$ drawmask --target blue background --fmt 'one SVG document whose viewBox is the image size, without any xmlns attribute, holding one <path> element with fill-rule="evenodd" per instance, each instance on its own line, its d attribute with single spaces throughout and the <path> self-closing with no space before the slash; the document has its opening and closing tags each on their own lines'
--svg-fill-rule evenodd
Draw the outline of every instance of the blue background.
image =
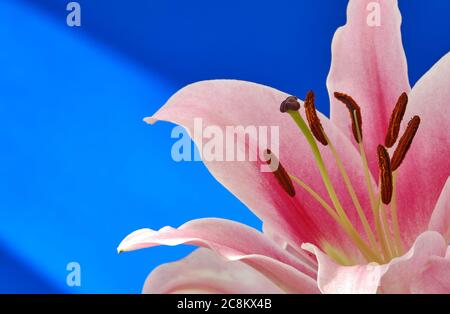
<svg viewBox="0 0 450 314">
<path fill-rule="evenodd" d="M 173 125 L 164 122 L 149 127 L 140 120 L 156 111 L 172 93 L 187 84 L 199 80 L 215 78 L 233 78 L 259 82 L 302 97 L 311 88 L 317 92 L 319 110 L 329 113 L 325 84 L 330 62 L 330 44 L 335 29 L 345 23 L 346 0 L 317 1 L 170 0 L 129 1 L 121 0 L 80 0 L 83 26 L 70 28 L 66 24 L 66 6 L 69 1 L 59 0 L 2 1 L 0 8 L 0 292 L 77 293 L 138 293 L 148 272 L 159 264 L 179 259 L 191 251 L 192 247 L 162 247 L 118 255 L 115 249 L 125 235 L 141 227 L 159 228 L 165 225 L 177 226 L 190 219 L 204 217 L 226 217 L 260 228 L 261 223 L 237 200 L 215 181 L 200 162 L 175 163 L 169 154 L 174 140 L 169 137 Z M 450 2 L 443 0 L 399 0 L 403 16 L 403 40 L 408 59 L 411 84 L 442 56 L 450 50 Z M 81 287 L 67 287 L 66 282 L 66 264 L 74 260 L 81 265 Z"/>
</svg>

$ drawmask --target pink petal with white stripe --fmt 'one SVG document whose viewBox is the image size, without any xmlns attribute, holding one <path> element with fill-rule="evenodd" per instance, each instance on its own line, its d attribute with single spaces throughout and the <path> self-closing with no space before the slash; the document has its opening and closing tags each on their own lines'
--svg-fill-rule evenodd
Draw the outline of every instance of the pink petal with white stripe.
<svg viewBox="0 0 450 314">
<path fill-rule="evenodd" d="M 284 291 L 266 277 L 248 265 L 240 261 L 231 261 L 227 260 L 208 249 L 200 248 L 181 260 L 159 266 L 150 273 L 145 282 L 142 293 L 160 294 L 173 293 L 209 293 L 232 294 L 246 294 L 253 293 L 270 294 L 283 293 Z"/>
<path fill-rule="evenodd" d="M 336 31 L 332 44 L 332 62 L 327 82 L 331 105 L 331 121 L 340 127 L 345 134 L 351 136 L 351 121 L 347 110 L 344 105 L 335 99 L 333 95 L 335 91 L 348 94 L 354 98 L 362 108 L 363 137 L 368 156 L 370 168 L 374 176 L 378 176 L 378 170 L 376 149 L 378 144 L 384 143 L 386 133 L 390 116 L 398 98 L 403 92 L 409 92 L 410 88 L 408 77 L 406 59 L 403 47 L 400 29 L 401 17 L 396 0 L 375 1 L 371 0 L 350 0 L 347 9 L 347 24 Z"/>
<path fill-rule="evenodd" d="M 318 292 L 315 276 L 315 270 L 279 247 L 261 233 L 249 227 L 239 223 L 223 219 L 210 218 L 190 221 L 176 229 L 169 227 L 165 227 L 158 231 L 147 229 L 138 230 L 126 237 L 118 247 L 118 251 L 129 251 L 161 245 L 167 245 L 172 246 L 182 244 L 191 244 L 212 249 L 215 253 L 232 261 L 242 261 L 259 271 L 285 291 L 297 293 L 314 293 Z"/>
<path fill-rule="evenodd" d="M 409 96 L 410 100 L 404 117 L 420 116 L 421 120 L 420 126 L 404 161 L 398 170 L 398 178 L 397 183 L 400 227 L 405 242 L 411 244 L 417 235 L 427 229 L 432 214 L 440 196 L 443 188 L 450 175 L 450 160 L 448 156 L 450 144 L 450 95 L 450 52 L 433 66 L 414 86 Z M 448 237 L 448 219 L 443 224 L 447 223 L 447 230 L 443 230 Z M 448 211 L 442 218 L 448 217 Z M 444 193 L 449 193 L 447 187 Z M 443 203 L 447 196 L 443 196 Z"/>
<path fill-rule="evenodd" d="M 194 119 L 201 118 L 204 126 L 217 126 L 225 132 L 227 126 L 262 126 L 279 128 L 279 159 L 288 172 L 299 177 L 312 187 L 317 193 L 328 200 L 327 193 L 308 142 L 288 114 L 280 112 L 280 104 L 288 95 L 272 88 L 248 82 L 231 80 L 215 80 L 199 82 L 188 86 L 177 92 L 154 116 L 146 120 L 153 123 L 158 120 L 170 121 L 184 126 L 199 146 L 199 139 L 194 136 Z M 296 185 L 296 197 L 291 197 L 280 187 L 272 172 L 261 172 L 261 161 L 210 161 L 204 160 L 205 164 L 214 177 L 250 208 L 258 217 L 277 231 L 279 235 L 298 247 L 305 242 L 310 242 L 320 246 L 325 242 L 344 251 L 356 260 L 361 256 L 343 231 L 311 195 Z M 369 221 L 372 217 L 359 156 L 355 148 L 346 136 L 324 116 L 319 113 L 324 128 L 340 155 Z M 360 233 L 364 234 L 353 204 L 340 175 L 335 160 L 328 147 L 319 145 L 331 178 L 344 208 Z M 256 138 L 248 136 L 247 148 L 252 149 L 252 143 L 258 142 Z M 257 146 L 257 152 L 267 148 Z"/>
</svg>

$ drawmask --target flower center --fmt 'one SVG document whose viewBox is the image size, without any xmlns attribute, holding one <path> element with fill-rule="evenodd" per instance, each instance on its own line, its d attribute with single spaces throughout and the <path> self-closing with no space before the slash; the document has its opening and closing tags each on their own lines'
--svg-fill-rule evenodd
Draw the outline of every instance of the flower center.
<svg viewBox="0 0 450 314">
<path fill-rule="evenodd" d="M 401 123 L 406 110 L 408 99 L 407 94 L 403 93 L 399 98 L 391 115 L 384 145 L 380 144 L 377 149 L 379 172 L 378 189 L 374 189 L 363 143 L 362 120 L 360 107 L 352 97 L 335 91 L 334 96 L 347 107 L 351 119 L 353 136 L 358 146 L 374 223 L 374 231 L 370 225 L 350 179 L 344 166 L 342 160 L 330 139 L 325 132 L 316 111 L 314 92 L 308 92 L 304 104 L 307 123 L 299 113 L 301 106 L 296 97 L 290 96 L 280 105 L 280 111 L 290 115 L 308 142 L 319 170 L 323 183 L 332 202 L 332 205 L 326 201 L 306 183 L 296 176 L 289 173 L 278 161 L 279 167 L 274 172 L 275 177 L 289 196 L 294 197 L 295 193 L 294 182 L 312 196 L 343 230 L 368 262 L 387 263 L 393 258 L 404 254 L 404 247 L 402 242 L 397 212 L 396 191 L 396 182 L 397 172 L 409 149 L 420 124 L 420 117 L 414 116 L 410 121 L 391 158 L 386 149 L 394 146 L 398 139 Z M 348 210 L 343 207 L 330 178 L 317 142 L 327 147 L 331 152 L 356 210 L 367 240 L 359 233 L 348 217 Z M 347 264 L 351 263 L 346 256 L 328 245 L 324 245 L 323 249 L 339 263 Z M 390 227 L 387 217 L 387 210 L 389 210 L 392 218 Z M 266 154 L 276 158 L 270 151 L 266 149 Z"/>
</svg>

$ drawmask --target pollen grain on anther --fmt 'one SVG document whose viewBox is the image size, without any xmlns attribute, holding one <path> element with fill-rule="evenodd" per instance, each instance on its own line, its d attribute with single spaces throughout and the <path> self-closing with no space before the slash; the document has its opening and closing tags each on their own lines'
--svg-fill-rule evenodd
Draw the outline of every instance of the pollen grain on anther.
<svg viewBox="0 0 450 314">
<path fill-rule="evenodd" d="M 273 173 L 277 181 L 283 189 L 289 196 L 294 197 L 296 194 L 294 186 L 292 181 L 285 169 L 274 154 L 272 153 L 270 149 L 266 149 L 263 154 L 267 157 L 266 158 L 265 162 L 270 166 L 270 165 L 274 165 L 278 166 L 274 169 L 273 170 L 272 174 Z"/>
<path fill-rule="evenodd" d="M 406 93 L 402 93 L 398 99 L 398 100 L 391 115 L 387 132 L 385 140 L 385 147 L 391 148 L 395 143 L 397 141 L 400 129 L 400 125 L 403 119 L 406 109 L 408 101 L 408 97 Z"/>
<path fill-rule="evenodd" d="M 315 96 L 313 92 L 309 91 L 307 95 L 304 103 L 305 111 L 308 123 L 312 133 L 317 140 L 325 146 L 329 144 L 327 140 L 320 120 L 317 113 L 315 106 Z"/>
<path fill-rule="evenodd" d="M 335 92 L 334 95 L 335 98 L 344 104 L 345 104 L 349 112 L 352 123 L 352 130 L 355 140 L 359 143 L 362 138 L 362 119 L 360 106 L 357 103 L 352 97 L 346 94 L 339 92 Z"/>
<path fill-rule="evenodd" d="M 391 162 L 392 172 L 398 169 L 403 161 L 411 145 L 419 127 L 420 123 L 420 116 L 414 116 L 409 122 L 406 129 L 404 133 L 400 139 L 397 147 L 392 157 Z"/>
<path fill-rule="evenodd" d="M 380 181 L 381 199 L 384 204 L 388 204 L 391 202 L 392 196 L 393 187 L 391 165 L 389 155 L 386 149 L 380 144 L 377 149 L 378 158 L 380 173 Z"/>
</svg>

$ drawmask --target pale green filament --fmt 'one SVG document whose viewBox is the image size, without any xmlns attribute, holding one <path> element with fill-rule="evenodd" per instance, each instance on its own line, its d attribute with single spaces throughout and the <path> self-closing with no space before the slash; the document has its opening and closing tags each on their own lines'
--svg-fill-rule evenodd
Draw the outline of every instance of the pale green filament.
<svg viewBox="0 0 450 314">
<path fill-rule="evenodd" d="M 289 174 L 290 178 L 297 184 L 307 191 L 317 202 L 322 205 L 322 206 L 334 220 L 340 224 L 342 224 L 340 218 L 336 213 L 332 207 L 316 192 L 308 185 L 303 181 L 297 177 L 293 175 Z"/>
<path fill-rule="evenodd" d="M 392 175 L 393 181 L 393 192 L 391 206 L 392 221 L 395 240 L 396 246 L 397 255 L 399 256 L 403 254 L 404 252 L 404 247 L 401 239 L 399 226 L 398 217 L 397 201 L 396 190 L 397 172 L 395 170 Z"/>
<path fill-rule="evenodd" d="M 355 122 L 358 139 L 358 145 L 360 153 L 365 179 L 367 187 L 372 210 L 375 226 L 376 233 L 380 241 L 381 247 L 386 260 L 387 256 L 389 255 L 387 245 L 380 219 L 379 209 L 380 205 L 380 197 L 377 202 L 374 195 L 372 184 L 370 172 L 366 154 L 365 151 L 362 138 L 361 129 L 358 123 L 356 112 L 357 111 L 353 111 L 354 121 Z"/>
<path fill-rule="evenodd" d="M 337 262 L 342 265 L 349 266 L 354 265 L 354 261 L 350 258 L 342 251 L 334 247 L 330 244 L 326 242 L 322 244 L 324 252 L 331 257 Z"/>
<path fill-rule="evenodd" d="M 376 232 L 379 238 L 384 257 L 384 260 L 387 261 L 389 260 L 389 250 L 387 242 L 385 233 L 382 226 L 380 218 L 381 197 L 381 193 L 380 193 L 375 205 L 374 214 Z"/>
<path fill-rule="evenodd" d="M 386 213 L 386 208 L 385 204 L 381 203 L 381 207 L 380 211 L 381 217 L 382 222 L 383 234 L 386 240 L 386 244 L 387 252 L 388 256 L 385 257 L 389 260 L 393 258 L 395 253 L 394 249 L 394 245 L 391 240 L 391 235 L 389 226 Z"/>
<path fill-rule="evenodd" d="M 376 205 L 376 200 L 374 194 L 372 185 L 370 172 L 366 155 L 362 140 L 360 140 L 359 144 L 358 144 L 362 162 L 365 178 L 369 196 L 370 201 L 372 208 L 373 209 Z"/>
<path fill-rule="evenodd" d="M 338 223 L 340 227 L 342 227 L 347 234 L 351 237 L 351 234 L 347 232 L 347 229 L 340 218 L 331 206 L 316 192 L 308 185 L 303 181 L 297 177 L 290 174 L 290 178 L 297 184 L 308 192 L 316 201 L 320 203 L 330 216 Z M 325 242 L 323 248 L 327 255 L 331 256 L 334 260 L 343 265 L 352 265 L 351 259 L 346 256 L 343 252 L 339 252 L 329 244 Z"/>
<path fill-rule="evenodd" d="M 366 182 L 368 190 L 370 202 L 372 207 L 372 210 L 374 210 L 376 205 L 376 201 L 373 190 L 370 175 L 368 163 L 365 151 L 363 144 L 362 136 L 360 127 L 358 123 L 357 114 L 356 116 L 356 111 L 353 111 L 354 121 L 355 122 L 358 139 L 358 144 L 364 172 Z"/>
<path fill-rule="evenodd" d="M 352 184 L 350 180 L 340 157 L 331 141 L 323 131 L 323 133 L 328 143 L 330 149 L 336 161 L 338 167 L 343 178 L 345 184 L 357 211 L 359 217 L 362 223 L 364 229 L 366 233 L 372 248 L 379 254 L 380 254 L 376 240 L 371 228 L 366 217 L 358 198 Z"/>
<path fill-rule="evenodd" d="M 305 137 L 309 144 L 320 172 L 323 181 L 328 193 L 344 227 L 344 228 L 348 233 L 366 259 L 373 261 L 380 261 L 380 259 L 362 239 L 347 216 L 336 194 L 325 166 L 320 152 L 314 137 L 298 111 L 288 111 Z"/>
</svg>

